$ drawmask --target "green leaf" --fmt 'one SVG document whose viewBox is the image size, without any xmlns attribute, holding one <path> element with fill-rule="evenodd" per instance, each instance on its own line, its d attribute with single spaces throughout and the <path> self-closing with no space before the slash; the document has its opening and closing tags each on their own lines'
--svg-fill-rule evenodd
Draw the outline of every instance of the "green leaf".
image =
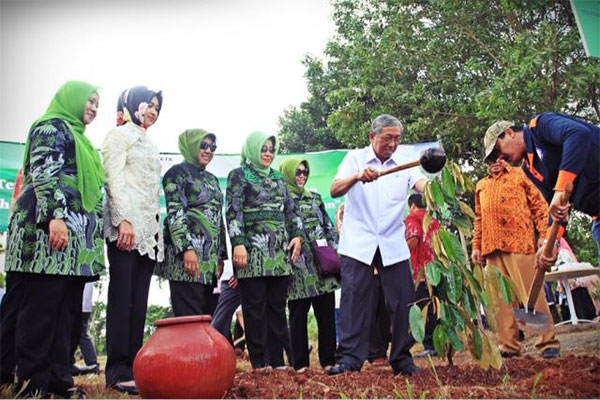
<svg viewBox="0 0 600 400">
<path fill-rule="evenodd" d="M 422 343 L 424 339 L 425 329 L 425 320 L 421 311 L 418 305 L 414 304 L 409 311 L 409 317 L 410 329 L 414 338 L 417 342 Z"/>
<path fill-rule="evenodd" d="M 430 224 L 431 224 L 432 220 L 432 216 L 427 211 L 424 215 L 422 223 L 422 228 L 424 232 L 428 232 Z"/>
<path fill-rule="evenodd" d="M 431 194 L 434 200 L 438 207 L 442 208 L 443 207 L 445 203 L 444 198 L 442 191 L 442 190 L 439 184 L 436 180 L 432 180 L 431 183 Z"/>
<path fill-rule="evenodd" d="M 452 319 L 453 323 L 452 325 L 456 330 L 461 331 L 464 329 L 465 323 L 464 319 L 462 315 L 454 306 L 450 305 L 448 306 L 448 310 L 452 315 Z"/>
<path fill-rule="evenodd" d="M 449 309 L 449 305 L 445 302 L 441 302 L 441 320 L 446 324 L 449 326 L 453 326 L 454 325 L 453 314 Z"/>
<path fill-rule="evenodd" d="M 448 167 L 444 167 L 442 171 L 441 178 L 442 176 L 442 190 L 450 200 L 455 203 L 456 202 L 455 185 L 454 181 L 451 174 L 448 169 Z"/>
<path fill-rule="evenodd" d="M 438 233 L 441 243 L 445 251 L 445 253 L 451 261 L 456 261 L 458 260 L 457 256 L 455 252 L 455 247 L 452 241 L 452 235 L 448 231 L 444 230 L 440 230 Z"/>
<path fill-rule="evenodd" d="M 459 206 L 462 212 L 474 220 L 475 218 L 476 217 L 474 212 L 470 206 L 462 201 L 459 200 Z"/>
<path fill-rule="evenodd" d="M 477 317 L 477 313 L 478 311 L 473 296 L 470 291 L 466 290 L 463 292 L 463 296 L 462 303 L 465 310 L 470 319 L 474 319 Z"/>
<path fill-rule="evenodd" d="M 450 343 L 454 349 L 458 351 L 462 351 L 464 348 L 462 341 L 459 338 L 454 329 L 446 326 L 445 325 L 444 329 Z"/>
<path fill-rule="evenodd" d="M 453 218 L 452 222 L 459 228 L 461 228 L 466 231 L 470 230 L 471 228 L 466 216 L 462 215 L 457 215 Z"/>
<path fill-rule="evenodd" d="M 510 288 L 510 284 L 504 277 L 497 267 L 494 267 L 494 277 L 498 284 L 498 290 L 500 293 L 500 295 L 506 304 L 511 304 L 512 300 L 512 292 Z"/>
<path fill-rule="evenodd" d="M 512 296 L 512 292 L 510 283 L 506 277 L 499 271 L 497 267 L 494 267 L 494 271 L 496 278 L 498 281 L 498 288 L 499 286 L 501 296 L 504 302 L 510 305 L 512 302 L 513 297 Z"/>
<path fill-rule="evenodd" d="M 486 338 L 488 341 L 490 348 L 490 364 L 493 368 L 499 370 L 502 365 L 502 360 L 501 355 L 499 349 L 490 338 L 486 336 Z"/>
<path fill-rule="evenodd" d="M 454 304 L 458 304 L 462 296 L 462 288 L 463 290 L 462 281 L 462 275 L 459 269 L 455 264 L 451 264 L 446 275 L 448 280 L 448 287 L 447 294 L 450 301 Z"/>
<path fill-rule="evenodd" d="M 473 332 L 472 339 L 473 342 L 474 356 L 477 360 L 480 360 L 482 355 L 483 345 L 483 341 L 480 334 L 479 329 L 476 328 Z"/>
<path fill-rule="evenodd" d="M 450 234 L 450 238 L 452 243 L 454 252 L 456 256 L 457 260 L 461 265 L 465 265 L 467 263 L 467 259 L 462 247 L 460 239 L 455 235 L 454 234 Z"/>
<path fill-rule="evenodd" d="M 426 265 L 425 270 L 426 276 L 428 281 L 431 285 L 436 286 L 439 284 L 441 277 L 441 266 L 439 266 L 439 262 L 435 261 L 431 262 Z"/>
<path fill-rule="evenodd" d="M 446 336 L 444 327 L 440 324 L 435 329 L 433 333 L 433 342 L 435 350 L 438 356 L 443 357 L 444 355 L 444 350 L 447 339 L 447 336 Z"/>
</svg>

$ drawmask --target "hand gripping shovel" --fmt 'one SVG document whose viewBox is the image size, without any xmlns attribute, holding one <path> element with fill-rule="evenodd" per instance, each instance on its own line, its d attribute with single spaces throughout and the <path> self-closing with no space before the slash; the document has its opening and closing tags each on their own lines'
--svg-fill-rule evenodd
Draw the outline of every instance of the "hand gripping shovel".
<svg viewBox="0 0 600 400">
<path fill-rule="evenodd" d="M 546 333 L 548 326 L 548 315 L 543 313 L 536 312 L 535 308 L 535 304 L 544 281 L 545 270 L 536 268 L 534 277 L 529 290 L 528 300 L 524 308 L 515 308 L 514 313 L 519 329 L 529 332 L 541 334 Z M 544 257 L 551 257 L 560 225 L 558 221 L 553 221 L 548 238 L 543 250 Z M 564 205 L 568 202 L 573 186 L 569 183 L 565 188 L 561 200 L 561 204 Z"/>
<path fill-rule="evenodd" d="M 422 152 L 419 160 L 400 165 L 384 170 L 380 171 L 379 176 L 381 176 L 407 169 L 421 165 L 426 172 L 431 173 L 437 173 L 446 165 L 446 155 L 443 149 L 439 148 L 428 148 Z"/>
</svg>

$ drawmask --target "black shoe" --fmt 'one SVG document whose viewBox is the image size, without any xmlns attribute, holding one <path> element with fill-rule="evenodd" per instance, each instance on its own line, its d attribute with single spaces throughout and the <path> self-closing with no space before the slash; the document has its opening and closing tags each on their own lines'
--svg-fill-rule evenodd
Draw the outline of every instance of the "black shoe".
<svg viewBox="0 0 600 400">
<path fill-rule="evenodd" d="M 510 352 L 502 350 L 500 350 L 501 357 L 504 358 L 511 358 L 520 356 L 520 353 L 516 352 Z"/>
<path fill-rule="evenodd" d="M 394 371 L 395 376 L 399 374 L 409 376 L 422 370 L 420 368 L 414 364 L 409 364 L 409 365 Z"/>
<path fill-rule="evenodd" d="M 560 356 L 560 350 L 556 348 L 547 348 L 541 354 L 543 358 L 547 359 L 551 359 L 556 358 Z"/>
<path fill-rule="evenodd" d="M 74 399 L 83 399 L 89 397 L 86 391 L 80 387 L 74 386 L 67 389 L 63 389 L 53 388 L 50 387 L 47 394 L 40 394 L 39 392 L 33 393 L 29 393 L 24 396 L 20 393 L 20 397 L 27 397 L 31 396 L 35 398 L 46 398 L 51 396 L 55 398 Z"/>
<path fill-rule="evenodd" d="M 71 372 L 72 376 L 77 376 L 89 374 L 97 374 L 99 371 L 99 365 L 97 364 L 88 365 L 84 366 L 79 366 L 75 364 L 71 366 Z"/>
<path fill-rule="evenodd" d="M 335 375 L 347 372 L 356 371 L 358 371 L 357 370 L 348 365 L 343 363 L 339 363 L 330 368 L 328 372 L 328 375 Z"/>
<path fill-rule="evenodd" d="M 120 382 L 111 386 L 111 388 L 118 391 L 122 393 L 125 393 L 131 395 L 139 395 L 139 393 L 138 389 L 136 385 L 127 385 Z"/>
<path fill-rule="evenodd" d="M 88 396 L 87 392 L 83 389 L 75 386 L 67 390 L 66 393 L 62 394 L 63 398 L 66 399 L 83 399 L 88 398 Z"/>
</svg>

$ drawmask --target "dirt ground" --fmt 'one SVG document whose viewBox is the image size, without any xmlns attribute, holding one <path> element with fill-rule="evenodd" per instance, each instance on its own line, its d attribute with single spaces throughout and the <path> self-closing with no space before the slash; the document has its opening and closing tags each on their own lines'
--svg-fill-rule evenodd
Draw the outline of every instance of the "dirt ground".
<svg viewBox="0 0 600 400">
<path fill-rule="evenodd" d="M 483 370 L 472 359 L 468 351 L 455 355 L 455 366 L 448 366 L 446 361 L 436 358 L 431 361 L 421 359 L 416 362 L 423 370 L 409 378 L 401 376 L 394 377 L 389 366 L 372 366 L 366 363 L 361 372 L 354 372 L 332 377 L 328 376 L 317 366 L 302 374 L 291 371 L 276 371 L 269 373 L 258 373 L 239 363 L 234 386 L 226 397 L 237 398 L 600 398 L 600 326 L 596 325 L 582 330 L 570 328 L 559 332 L 558 336 L 562 346 L 562 356 L 554 360 L 545 360 L 540 357 L 534 345 L 535 338 L 526 338 L 522 357 L 505 360 L 500 370 Z M 311 361 L 315 365 L 319 365 L 316 359 Z"/>
<path fill-rule="evenodd" d="M 394 377 L 389 366 L 371 366 L 367 362 L 361 371 L 330 377 L 322 371 L 316 358 L 316 349 L 311 354 L 311 368 L 301 375 L 293 371 L 276 371 L 269 373 L 252 372 L 246 357 L 239 358 L 234 385 L 226 395 L 227 398 L 600 398 L 600 324 L 563 327 L 557 333 L 562 346 L 561 357 L 554 360 L 545 360 L 540 357 L 534 345 L 535 338 L 527 338 L 524 342 L 524 349 L 522 357 L 505 360 L 501 370 L 482 370 L 466 351 L 454 356 L 455 366 L 448 366 L 445 360 L 435 358 L 430 361 L 421 359 L 415 360 L 423 370 L 409 378 L 401 376 Z M 74 382 L 86 390 L 90 398 L 135 398 L 105 388 L 103 373 L 96 375 L 76 377 Z M 2 392 L 3 397 L 7 398 L 7 392 Z"/>
</svg>

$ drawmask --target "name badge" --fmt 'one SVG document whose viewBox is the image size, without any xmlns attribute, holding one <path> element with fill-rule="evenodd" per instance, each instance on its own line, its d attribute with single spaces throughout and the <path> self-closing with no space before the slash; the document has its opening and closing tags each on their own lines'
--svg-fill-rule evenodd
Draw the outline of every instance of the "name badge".
<svg viewBox="0 0 600 400">
<path fill-rule="evenodd" d="M 316 239 L 316 244 L 320 247 L 327 247 L 327 241 L 324 239 L 318 239 L 317 241 Z"/>
</svg>

